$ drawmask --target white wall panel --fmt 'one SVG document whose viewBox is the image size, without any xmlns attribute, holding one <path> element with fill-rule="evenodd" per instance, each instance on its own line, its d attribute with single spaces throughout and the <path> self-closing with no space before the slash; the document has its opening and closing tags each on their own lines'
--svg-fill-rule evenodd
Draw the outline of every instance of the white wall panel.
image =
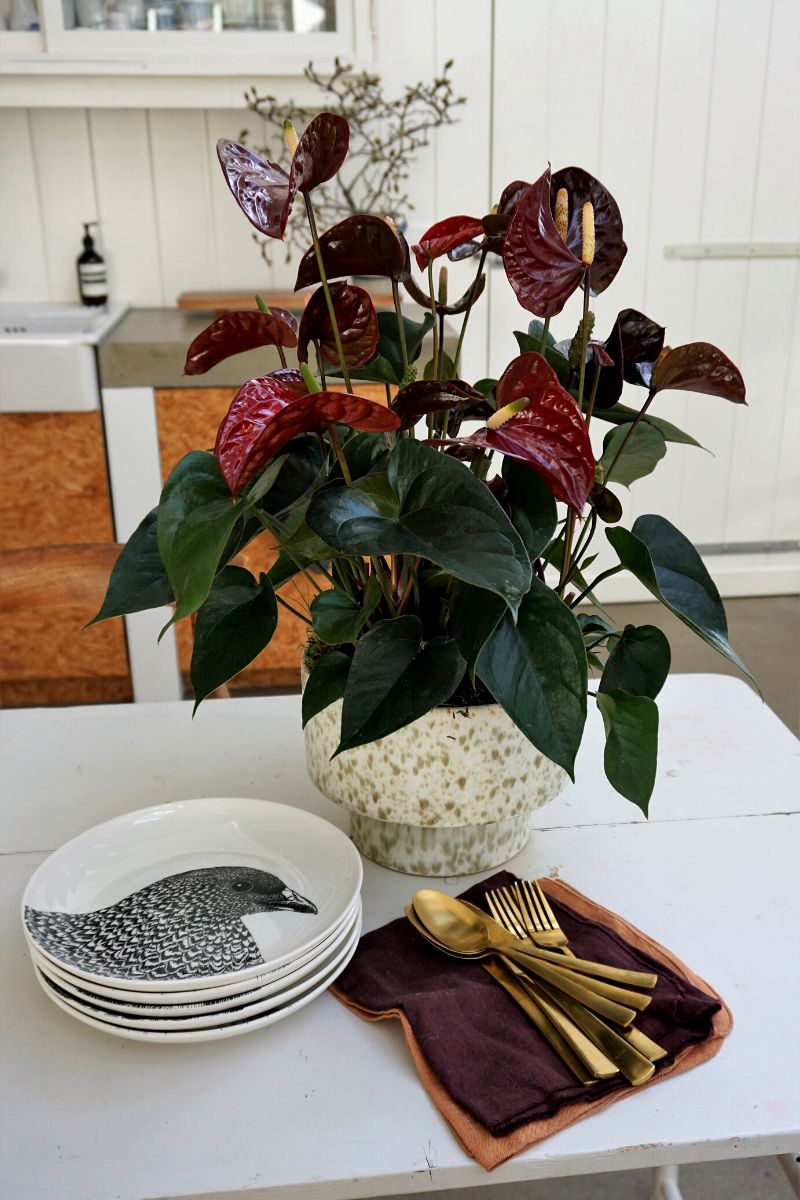
<svg viewBox="0 0 800 1200">
<path fill-rule="evenodd" d="M 44 246 L 44 235 L 31 133 L 29 112 L 22 110 L 6 110 L 0 112 L 0 222 L 3 231 L 0 258 L 0 299 L 9 300 L 23 299 L 34 300 L 48 298 L 50 288 Z"/>
</svg>

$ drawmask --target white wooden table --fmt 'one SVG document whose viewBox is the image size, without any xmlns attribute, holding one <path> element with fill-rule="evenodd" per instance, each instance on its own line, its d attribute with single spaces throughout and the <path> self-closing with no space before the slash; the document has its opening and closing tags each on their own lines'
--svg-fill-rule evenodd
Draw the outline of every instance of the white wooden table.
<svg viewBox="0 0 800 1200">
<path fill-rule="evenodd" d="M 341 1200 L 640 1167 L 661 1168 L 660 1196 L 673 1196 L 672 1164 L 797 1152 L 800 1147 L 798 982 L 800 744 L 743 683 L 722 676 L 683 676 L 670 681 L 663 695 L 659 777 L 648 823 L 602 781 L 600 723 L 591 718 L 574 788 L 536 814 L 531 842 L 509 866 L 527 876 L 556 873 L 666 943 L 719 989 L 733 1008 L 736 1028 L 714 1061 L 609 1108 L 487 1174 L 463 1153 L 419 1083 L 396 1022 L 366 1026 L 326 995 L 288 1020 L 251 1036 L 188 1047 L 142 1045 L 96 1033 L 58 1011 L 38 988 L 26 955 L 17 912 L 22 888 L 48 851 L 99 820 L 152 803 L 200 795 L 261 796 L 306 807 L 344 826 L 345 815 L 318 795 L 305 776 L 298 698 L 248 699 L 206 703 L 191 723 L 189 702 L 7 712 L 0 720 L 3 803 L 0 847 L 5 851 L 2 883 L 3 1087 L 2 1196 L 15 1200 L 141 1200 L 166 1197 L 259 1200 Z M 398 915 L 417 881 L 366 863 L 364 893 L 366 930 Z M 464 879 L 443 882 L 451 893 L 466 887 Z"/>
</svg>

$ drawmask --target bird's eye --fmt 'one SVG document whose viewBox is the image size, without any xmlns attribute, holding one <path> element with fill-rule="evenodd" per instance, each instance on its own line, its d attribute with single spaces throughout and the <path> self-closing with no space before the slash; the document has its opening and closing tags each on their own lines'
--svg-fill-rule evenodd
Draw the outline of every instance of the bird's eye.
<svg viewBox="0 0 800 1200">
<path fill-rule="evenodd" d="M 247 881 L 235 881 L 232 889 L 241 892 L 248 892 L 253 890 L 253 884 Z"/>
</svg>

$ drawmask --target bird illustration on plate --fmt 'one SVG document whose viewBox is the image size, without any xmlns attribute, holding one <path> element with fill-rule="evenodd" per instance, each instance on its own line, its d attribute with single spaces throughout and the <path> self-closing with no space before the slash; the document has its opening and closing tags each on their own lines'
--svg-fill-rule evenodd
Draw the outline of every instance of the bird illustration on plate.
<svg viewBox="0 0 800 1200">
<path fill-rule="evenodd" d="M 84 913 L 68 913 L 25 908 L 25 923 L 35 944 L 59 962 L 97 975 L 134 980 L 173 980 L 223 974 L 264 963 L 261 952 L 242 919 L 248 915 L 285 910 L 316 915 L 317 906 L 273 874 L 251 867 L 217 866 L 186 871 L 161 879 L 107 907 Z"/>
</svg>

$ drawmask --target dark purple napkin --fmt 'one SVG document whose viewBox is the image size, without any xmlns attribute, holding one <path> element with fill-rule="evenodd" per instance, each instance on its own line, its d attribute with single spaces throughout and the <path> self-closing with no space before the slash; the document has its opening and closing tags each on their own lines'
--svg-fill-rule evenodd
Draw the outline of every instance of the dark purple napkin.
<svg viewBox="0 0 800 1200">
<path fill-rule="evenodd" d="M 337 989 L 358 1006 L 376 1012 L 402 1008 L 430 1066 L 453 1099 L 494 1136 L 501 1136 L 532 1120 L 553 1115 L 561 1106 L 579 1099 L 595 1098 L 630 1086 L 621 1077 L 586 1088 L 579 1083 L 512 1000 L 480 965 L 452 960 L 432 948 L 402 917 L 362 937 L 354 958 L 337 981 Z M 656 1067 L 656 1075 L 682 1050 L 709 1037 L 713 1017 L 721 1005 L 640 949 L 632 947 L 614 931 L 581 916 L 550 896 L 550 904 L 576 955 L 624 968 L 656 972 L 658 980 L 650 1006 L 637 1019 L 636 1026 L 670 1052 Z M 484 892 L 514 882 L 517 877 L 503 871 L 465 891 L 461 897 L 485 909 Z"/>
</svg>

